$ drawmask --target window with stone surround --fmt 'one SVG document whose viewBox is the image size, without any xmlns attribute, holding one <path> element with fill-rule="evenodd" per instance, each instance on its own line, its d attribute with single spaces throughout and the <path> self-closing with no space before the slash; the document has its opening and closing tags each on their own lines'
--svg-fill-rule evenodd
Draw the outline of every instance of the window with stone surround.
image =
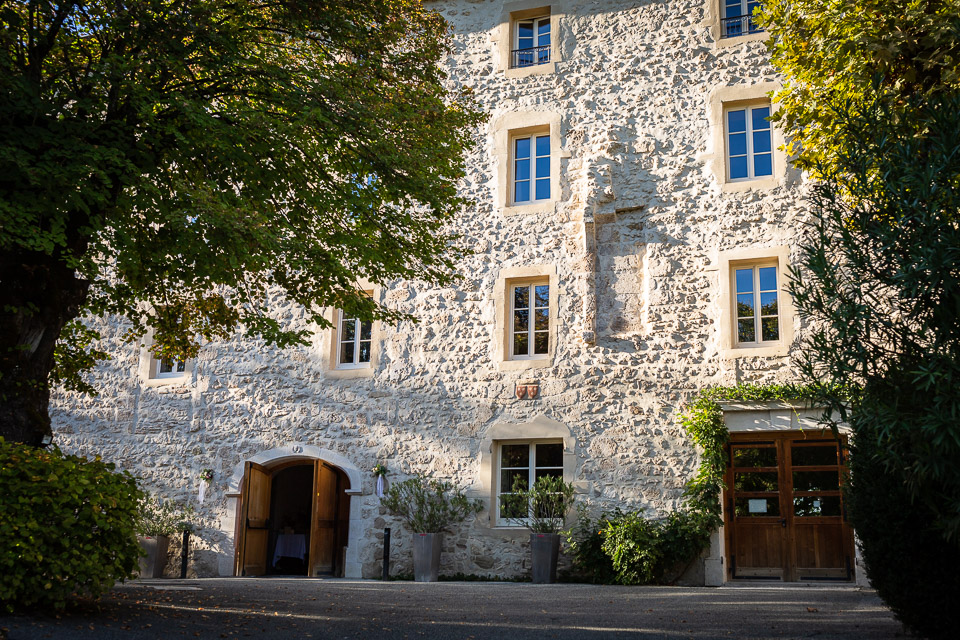
<svg viewBox="0 0 960 640">
<path fill-rule="evenodd" d="M 558 300 L 556 265 L 533 265 L 520 267 L 501 268 L 494 286 L 494 298 L 496 302 L 496 322 L 494 338 L 495 364 L 500 371 L 514 371 L 552 366 L 557 346 Z"/>
<path fill-rule="evenodd" d="M 771 110 L 769 101 L 750 105 L 725 107 L 724 113 L 727 181 L 742 181 L 773 176 L 773 163 L 772 130 L 769 118 Z"/>
<path fill-rule="evenodd" d="M 366 367 L 371 366 L 372 346 L 372 322 L 358 318 L 347 316 L 343 311 L 339 311 L 339 318 L 337 336 L 338 343 L 337 348 L 337 368 L 344 369 Z"/>
<path fill-rule="evenodd" d="M 550 332 L 549 293 L 550 287 L 547 279 L 539 279 L 529 282 L 523 281 L 510 283 L 511 310 L 510 319 L 510 346 L 512 359 L 547 358 L 550 352 L 549 346 Z"/>
<path fill-rule="evenodd" d="M 708 145 L 704 156 L 723 193 L 733 193 L 771 189 L 798 181 L 800 177 L 799 171 L 790 167 L 785 151 L 786 141 L 782 133 L 769 119 L 776 110 L 776 104 L 772 102 L 772 96 L 782 86 L 774 81 L 751 84 L 722 85 L 713 88 L 708 97 L 708 119 L 710 126 L 710 135 L 707 140 Z"/>
<path fill-rule="evenodd" d="M 168 358 L 160 359 L 153 358 L 156 366 L 154 378 L 174 378 L 184 376 L 186 369 L 186 361 L 182 360 Z"/>
<path fill-rule="evenodd" d="M 378 366 L 381 336 L 380 322 L 359 319 L 356 315 L 334 308 L 326 311 L 325 316 L 332 326 L 322 339 L 325 344 L 325 377 L 332 379 L 346 379 L 366 377 L 372 377 Z M 358 283 L 360 294 L 375 301 L 380 298 L 380 287 L 364 280 Z"/>
<path fill-rule="evenodd" d="M 720 253 L 721 319 L 721 356 L 731 358 L 750 356 L 773 356 L 786 355 L 793 340 L 795 311 L 790 295 L 784 286 L 784 279 L 788 269 L 788 247 L 777 247 L 741 249 Z"/>
<path fill-rule="evenodd" d="M 513 20 L 513 48 L 511 52 L 510 68 L 519 68 L 550 63 L 551 48 L 551 30 L 550 17 L 549 12 L 543 15 Z"/>
<path fill-rule="evenodd" d="M 525 488 L 532 486 L 538 478 L 546 476 L 564 478 L 564 462 L 563 458 L 564 446 L 562 441 L 544 441 L 522 442 L 509 441 L 499 443 L 497 459 L 498 468 L 496 493 L 497 499 L 496 510 L 498 526 L 516 525 L 516 521 L 511 521 L 510 517 L 522 517 L 523 514 L 511 513 L 502 500 L 503 496 L 511 495 L 514 483 L 518 481 Z"/>
<path fill-rule="evenodd" d="M 541 4 L 542 0 L 519 0 L 504 3 L 496 36 L 500 63 L 500 67 L 507 78 L 523 78 L 531 75 L 555 73 L 560 51 L 557 44 L 557 32 L 563 1 L 555 2 L 549 5 Z"/>
<path fill-rule="evenodd" d="M 551 199 L 551 148 L 549 127 L 542 127 L 532 132 L 526 131 L 511 135 L 511 184 L 511 202 L 513 206 L 530 204 L 540 201 L 547 201 Z"/>
<path fill-rule="evenodd" d="M 734 338 L 737 347 L 760 345 L 778 342 L 780 338 L 780 327 L 778 303 L 779 291 L 778 267 L 775 260 L 752 263 L 734 263 L 731 267 L 731 280 L 734 286 L 736 331 Z"/>
<path fill-rule="evenodd" d="M 152 330 L 145 335 L 140 351 L 140 360 L 138 370 L 140 381 L 145 387 L 173 386 L 184 385 L 191 382 L 193 370 L 195 365 L 195 360 L 191 359 L 184 360 L 173 358 L 157 358 L 151 349 L 154 343 Z"/>
<path fill-rule="evenodd" d="M 761 6 L 761 2 L 757 0 L 720 0 L 723 6 L 720 37 L 729 38 L 763 32 L 753 15 L 755 9 Z"/>
</svg>

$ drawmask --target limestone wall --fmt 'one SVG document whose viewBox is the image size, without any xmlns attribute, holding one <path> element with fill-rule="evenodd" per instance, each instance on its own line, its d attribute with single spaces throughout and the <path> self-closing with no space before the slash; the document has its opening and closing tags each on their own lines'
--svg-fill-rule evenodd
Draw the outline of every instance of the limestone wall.
<svg viewBox="0 0 960 640">
<path fill-rule="evenodd" d="M 502 1 L 460 0 L 432 3 L 452 23 L 456 52 L 449 60 L 450 83 L 472 87 L 492 118 L 477 134 L 478 146 L 469 156 L 464 192 L 474 200 L 457 225 L 476 254 L 462 261 L 463 281 L 453 288 L 434 289 L 417 282 L 392 282 L 379 292 L 382 303 L 416 315 L 421 322 L 383 328 L 379 363 L 372 377 L 337 380 L 328 376 L 328 335 L 319 335 L 310 347 L 279 350 L 245 338 L 205 346 L 186 384 L 148 388 L 137 376 L 141 348 L 121 343 L 122 323 L 95 321 L 114 357 L 95 373 L 98 399 L 58 393 L 52 407 L 57 442 L 66 450 L 113 460 L 141 475 L 148 487 L 182 499 L 193 495 L 201 468 L 216 470 L 211 495 L 201 509 L 204 523 L 192 572 L 211 576 L 232 564 L 233 542 L 226 486 L 237 465 L 262 451 L 301 443 L 336 452 L 364 471 L 351 548 L 362 576 L 378 576 L 382 527 L 391 524 L 379 508 L 368 469 L 385 462 L 394 481 L 417 471 L 466 484 L 487 499 L 491 478 L 481 476 L 484 440 L 493 424 L 529 422 L 541 414 L 562 424 L 571 432 L 572 477 L 590 507 L 646 508 L 653 514 L 674 508 L 698 458 L 675 420 L 681 403 L 704 385 L 788 378 L 790 357 L 720 359 L 718 252 L 740 247 L 789 245 L 795 253 L 802 207 L 801 177 L 789 171 L 775 188 L 724 193 L 708 162 L 715 151 L 709 123 L 709 95 L 715 87 L 775 81 L 762 41 L 718 47 L 710 34 L 704 0 L 555 2 L 559 59 L 555 73 L 508 79 L 497 58 Z M 560 115 L 560 197 L 546 214 L 504 216 L 500 202 L 494 122 L 505 113 L 552 112 Z M 532 265 L 556 268 L 558 293 L 557 341 L 553 366 L 525 371 L 502 371 L 496 349 L 496 283 L 502 269 Z M 488 513 L 449 539 L 443 572 L 512 576 L 529 569 L 525 534 L 491 527 Z M 409 535 L 393 523 L 396 570 L 409 572 Z M 517 380 L 537 380 L 541 392 L 534 400 L 515 398 Z M 275 312 L 295 324 L 302 323 L 302 312 L 279 300 Z"/>
</svg>

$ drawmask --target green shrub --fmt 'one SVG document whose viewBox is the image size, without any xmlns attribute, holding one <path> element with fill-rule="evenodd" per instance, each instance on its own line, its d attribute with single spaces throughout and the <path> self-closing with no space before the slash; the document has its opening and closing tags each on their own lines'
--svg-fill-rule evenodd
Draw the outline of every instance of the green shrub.
<svg viewBox="0 0 960 640">
<path fill-rule="evenodd" d="M 942 529 L 935 526 L 937 513 L 924 503 L 912 498 L 904 474 L 888 467 L 883 461 L 887 451 L 878 441 L 877 433 L 855 419 L 856 438 L 853 442 L 850 460 L 851 478 L 847 486 L 846 505 L 859 539 L 869 579 L 880 596 L 901 622 L 921 636 L 931 638 L 955 638 L 960 624 L 960 582 L 960 550 L 955 543 L 946 541 Z"/>
<path fill-rule="evenodd" d="M 482 501 L 467 499 L 463 489 L 448 482 L 431 479 L 421 476 L 416 476 L 407 480 L 391 485 L 381 500 L 381 504 L 393 515 L 400 518 L 415 533 L 437 533 L 446 531 L 482 509 Z"/>
<path fill-rule="evenodd" d="M 505 516 L 512 521 L 528 528 L 535 533 L 559 534 L 563 528 L 567 513 L 573 504 L 575 489 L 571 483 L 567 483 L 560 477 L 542 476 L 534 481 L 534 486 L 528 489 L 526 478 L 516 477 L 510 493 L 501 495 L 501 503 Z"/>
<path fill-rule="evenodd" d="M 602 548 L 611 561 L 615 582 L 622 584 L 670 583 L 676 580 L 709 543 L 710 530 L 703 521 L 712 521 L 710 516 L 686 510 L 671 512 L 667 517 L 657 520 L 644 518 L 641 511 L 618 513 L 608 519 L 605 528 L 601 530 Z"/>
<path fill-rule="evenodd" d="M 577 506 L 578 519 L 576 523 L 566 534 L 567 547 L 572 560 L 572 568 L 565 580 L 598 584 L 607 584 L 615 582 L 615 573 L 610 556 L 604 551 L 602 531 L 610 520 L 622 517 L 622 512 L 618 509 L 610 513 L 604 512 L 595 520 L 591 518 L 585 505 L 581 504 Z"/>
<path fill-rule="evenodd" d="M 195 516 L 193 505 L 185 505 L 179 502 L 171 500 L 164 500 L 154 495 L 144 496 L 139 505 L 139 512 L 136 523 L 136 534 L 146 536 L 171 536 L 187 530 L 193 531 L 194 527 L 192 521 Z"/>
<path fill-rule="evenodd" d="M 115 472 L 113 464 L 64 454 L 57 450 L 46 450 L 6 443 L 0 438 L 0 597 L 7 611 L 38 605 L 62 608 L 71 593 L 97 596 L 112 587 L 116 580 L 132 577 L 137 567 L 140 550 L 135 535 L 138 505 L 143 495 L 128 472 Z"/>
</svg>

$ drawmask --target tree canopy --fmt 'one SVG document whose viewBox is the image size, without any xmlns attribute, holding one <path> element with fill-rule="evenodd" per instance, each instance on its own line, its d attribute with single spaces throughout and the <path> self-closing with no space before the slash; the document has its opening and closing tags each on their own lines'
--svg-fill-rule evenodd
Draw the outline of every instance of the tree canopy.
<svg viewBox="0 0 960 640">
<path fill-rule="evenodd" d="M 955 2 L 884 0 L 827 2 L 768 0 L 765 10 L 775 64 L 786 77 L 776 117 L 792 137 L 799 164 L 819 178 L 812 190 L 813 220 L 801 248 L 802 257 L 789 287 L 801 317 L 806 321 L 801 367 L 808 382 L 819 384 L 829 405 L 849 423 L 854 432 L 847 503 L 873 585 L 905 624 L 927 637 L 954 637 L 960 617 L 953 604 L 960 593 L 960 578 L 949 568 L 960 554 L 960 246 L 960 6 Z"/>
<path fill-rule="evenodd" d="M 279 347 L 305 341 L 304 329 L 294 329 L 270 311 L 276 297 L 301 305 L 307 319 L 323 327 L 322 306 L 336 306 L 365 317 L 394 318 L 398 315 L 357 294 L 357 279 L 419 278 L 436 284 L 449 281 L 457 252 L 449 221 L 465 205 L 457 193 L 464 152 L 481 117 L 467 91 L 453 88 L 440 67 L 449 50 L 445 21 L 415 0 L 296 1 L 222 0 L 133 0 L 129 2 L 23 0 L 3 2 L 0 12 L 0 369 L 0 435 L 31 442 L 50 428 L 46 412 L 48 379 L 83 388 L 78 372 L 90 364 L 92 336 L 76 320 L 86 314 L 119 314 L 132 320 L 132 337 L 154 329 L 157 356 L 192 357 L 203 340 L 232 335 L 239 326 Z"/>
</svg>

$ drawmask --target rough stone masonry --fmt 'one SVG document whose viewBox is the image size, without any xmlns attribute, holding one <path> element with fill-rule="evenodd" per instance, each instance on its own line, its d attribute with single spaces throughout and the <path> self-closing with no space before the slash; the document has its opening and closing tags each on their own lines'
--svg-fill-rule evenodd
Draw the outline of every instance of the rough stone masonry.
<svg viewBox="0 0 960 640">
<path fill-rule="evenodd" d="M 717 41 L 718 0 L 678 0 L 506 3 L 494 0 L 429 2 L 452 24 L 454 52 L 447 62 L 450 84 L 471 87 L 491 118 L 475 135 L 479 145 L 467 156 L 463 193 L 473 201 L 455 224 L 475 253 L 462 261 L 458 286 L 438 290 L 410 280 L 374 288 L 380 303 L 415 315 L 420 322 L 376 327 L 378 358 L 369 372 L 351 377 L 338 377 L 327 330 L 308 347 L 279 350 L 245 337 L 206 345 L 182 377 L 151 381 L 145 348 L 123 342 L 124 323 L 112 317 L 92 320 L 114 357 L 94 373 L 97 399 L 59 391 L 51 405 L 56 441 L 67 451 L 116 461 L 142 478 L 146 487 L 174 499 L 195 500 L 200 469 L 214 468 L 190 571 L 191 576 L 227 575 L 233 570 L 236 469 L 260 453 L 297 447 L 333 453 L 362 485 L 354 486 L 346 575 L 378 577 L 383 526 L 393 526 L 395 572 L 410 572 L 409 534 L 381 510 L 370 470 L 377 462 L 387 465 L 393 482 L 419 472 L 463 484 L 490 505 L 496 488 L 498 444 L 548 435 L 565 443 L 565 475 L 591 510 L 618 507 L 662 514 L 678 506 L 683 485 L 697 467 L 697 453 L 676 422 L 682 403 L 704 386 L 789 379 L 791 344 L 776 355 L 723 354 L 721 331 L 723 251 L 786 246 L 794 260 L 803 214 L 804 177 L 780 164 L 775 183 L 731 189 L 713 167 L 722 151 L 710 113 L 717 88 L 768 87 L 777 80 L 762 40 Z M 498 525 L 489 508 L 447 538 L 441 572 L 511 577 L 529 571 L 526 531 Z M 537 274 L 549 282 L 555 302 L 549 359 L 515 369 L 503 343 L 510 272 Z M 551 135 L 552 197 L 531 213 L 510 204 L 511 121 L 536 124 Z M 548 72 L 511 75 L 500 51 L 513 47 L 515 20 L 541 8 L 551 17 L 553 58 Z M 275 314 L 293 326 L 304 325 L 300 308 L 277 299 Z M 517 384 L 538 386 L 536 397 L 517 398 Z"/>
</svg>

